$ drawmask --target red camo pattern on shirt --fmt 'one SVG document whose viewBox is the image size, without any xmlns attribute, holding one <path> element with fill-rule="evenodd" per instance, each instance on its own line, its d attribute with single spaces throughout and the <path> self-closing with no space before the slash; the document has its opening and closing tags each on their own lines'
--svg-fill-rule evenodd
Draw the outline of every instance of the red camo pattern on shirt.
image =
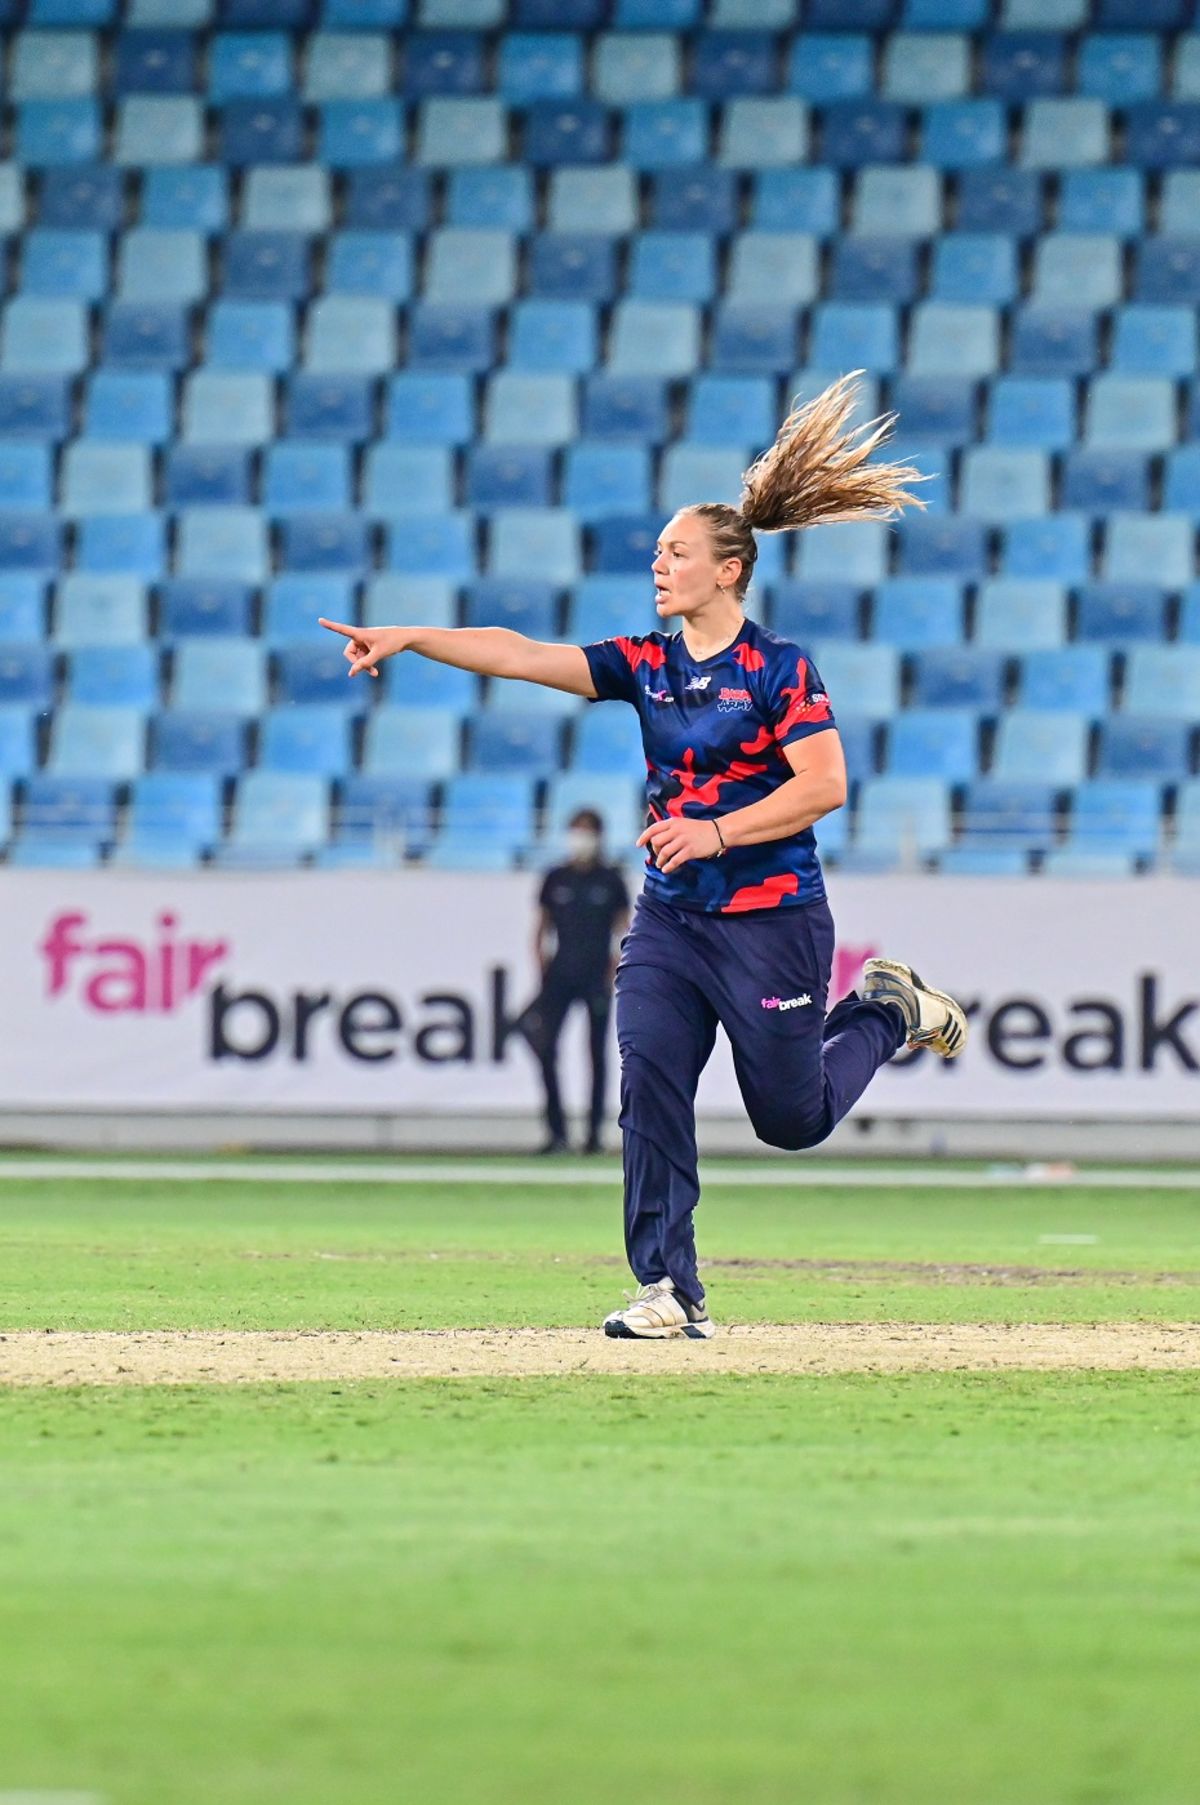
<svg viewBox="0 0 1200 1805">
<path fill-rule="evenodd" d="M 662 647 L 649 641 L 637 644 L 628 636 L 615 636 L 615 642 L 630 665 L 631 670 L 636 672 L 643 662 L 652 669 L 662 668 L 666 661 L 666 652 Z"/>
<path fill-rule="evenodd" d="M 770 876 L 760 883 L 743 887 L 736 891 L 728 901 L 722 905 L 719 912 L 726 913 L 741 912 L 766 908 L 779 907 L 784 897 L 796 895 L 799 889 L 799 876 L 794 871 Z"/>
<path fill-rule="evenodd" d="M 828 696 L 821 691 L 810 696 L 808 678 L 809 668 L 807 660 L 801 656 L 797 662 L 797 682 L 795 687 L 784 686 L 779 694 L 788 701 L 786 712 L 775 728 L 775 739 L 780 742 L 796 725 L 824 722 L 832 718 Z"/>
</svg>

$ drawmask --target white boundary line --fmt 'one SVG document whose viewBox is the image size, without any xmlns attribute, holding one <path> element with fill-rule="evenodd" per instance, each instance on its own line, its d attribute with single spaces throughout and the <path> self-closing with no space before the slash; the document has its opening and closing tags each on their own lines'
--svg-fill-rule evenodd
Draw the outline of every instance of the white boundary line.
<svg viewBox="0 0 1200 1805">
<path fill-rule="evenodd" d="M 17 1158 L 0 1160 L 0 1184 L 9 1181 L 106 1180 L 124 1182 L 226 1181 L 306 1185 L 480 1184 L 495 1188 L 618 1187 L 621 1176 L 613 1168 L 555 1162 L 525 1165 L 470 1161 L 436 1163 L 402 1162 L 375 1164 L 332 1162 L 310 1165 L 264 1160 L 76 1160 Z M 976 1170 L 954 1170 L 939 1166 L 854 1166 L 826 1163 L 786 1165 L 763 1161 L 738 1165 L 702 1162 L 701 1176 L 704 1187 L 775 1188 L 793 1185 L 801 1188 L 1022 1189 L 1026 1188 L 1200 1191 L 1200 1170 L 1155 1171 L 1109 1168 L 1063 1171 L 1006 1164 Z"/>
</svg>

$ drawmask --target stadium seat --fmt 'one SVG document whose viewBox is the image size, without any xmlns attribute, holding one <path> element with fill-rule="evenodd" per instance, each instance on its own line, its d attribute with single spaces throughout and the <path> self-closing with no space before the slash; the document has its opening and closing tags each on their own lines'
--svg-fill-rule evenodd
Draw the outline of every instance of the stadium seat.
<svg viewBox="0 0 1200 1805">
<path fill-rule="evenodd" d="M 1161 799 L 1158 785 L 1152 781 L 1136 780 L 1098 779 L 1078 785 L 1072 795 L 1066 847 L 1071 849 L 1126 854 L 1134 858 L 1152 858 L 1157 851 L 1161 836 Z"/>
<path fill-rule="evenodd" d="M 350 725 L 345 711 L 335 704 L 293 704 L 269 711 L 261 720 L 259 727 L 257 767 L 268 771 L 313 773 L 331 777 L 341 775 L 351 767 Z"/>
<path fill-rule="evenodd" d="M 975 777 L 978 769 L 978 719 L 970 710 L 929 709 L 908 709 L 899 714 L 890 726 L 888 736 L 887 773 L 892 776 L 914 778 L 938 777 L 956 785 Z"/>
<path fill-rule="evenodd" d="M 998 714 L 1002 706 L 1005 680 L 1005 656 L 993 648 L 963 647 L 925 648 L 914 659 L 914 703 L 923 707 L 972 709 L 979 713 Z"/>
<path fill-rule="evenodd" d="M 957 643 L 963 637 L 963 602 L 961 589 L 954 580 L 946 578 L 898 578 L 883 582 L 876 588 L 872 622 L 872 638 L 908 651 L 927 646 L 943 646 Z"/>
<path fill-rule="evenodd" d="M 804 646 L 819 640 L 845 639 L 854 640 L 861 638 L 861 593 L 852 583 L 816 583 L 785 581 L 773 585 L 770 594 L 769 622 L 773 631 Z M 875 637 L 883 639 L 888 636 L 878 632 L 878 621 Z"/>
<path fill-rule="evenodd" d="M 1023 708 L 1018 706 L 1007 711 L 998 720 L 991 772 L 999 781 L 1069 785 L 1079 783 L 1087 774 L 1087 722 L 1073 712 Z"/>
<path fill-rule="evenodd" d="M 867 779 L 861 786 L 856 813 L 854 847 L 863 852 L 885 854 L 901 860 L 915 860 L 937 852 L 951 841 L 949 793 L 944 779 L 931 776 L 888 776 Z"/>
<path fill-rule="evenodd" d="M 59 646 L 72 649 L 83 647 L 129 647 L 142 645 L 147 635 L 147 609 L 145 588 L 136 578 L 124 575 L 86 575 L 75 570 L 64 577 L 58 587 L 55 608 L 55 640 Z"/>
<path fill-rule="evenodd" d="M 1055 838 L 1058 791 L 1052 782 L 1012 783 L 983 778 L 969 784 L 964 791 L 961 818 L 963 848 L 984 852 L 1018 848 L 1023 852 L 1043 852 Z"/>
<path fill-rule="evenodd" d="M 229 842 L 230 849 L 255 855 L 270 854 L 299 858 L 325 843 L 329 836 L 329 792 L 327 780 L 320 775 L 256 770 L 247 772 L 238 779 Z"/>
<path fill-rule="evenodd" d="M 1117 714 L 1101 724 L 1096 776 L 1150 780 L 1162 783 L 1174 783 L 1191 775 L 1194 769 L 1193 757 L 1194 723 L 1190 721 Z"/>
<path fill-rule="evenodd" d="M 1064 586 L 1048 581 L 997 578 L 980 584 L 976 599 L 974 640 L 976 644 L 1012 653 L 1062 646 L 1067 638 L 1067 600 Z"/>
<path fill-rule="evenodd" d="M 229 581 L 201 581 L 178 578 L 163 584 L 159 596 L 159 634 L 168 642 L 180 637 L 203 636 L 236 637 L 250 635 L 252 614 L 252 590 L 248 585 Z"/>
<path fill-rule="evenodd" d="M 77 778 L 105 778 L 121 783 L 139 774 L 144 768 L 145 714 L 138 707 L 94 706 L 70 701 L 61 703 L 55 714 L 46 769 L 50 776 Z"/>
<path fill-rule="evenodd" d="M 1162 716 L 1200 720 L 1200 647 L 1174 645 L 1167 646 L 1134 645 L 1126 657 L 1123 697 L 1123 706 L 1130 714 L 1145 717 Z"/>
<path fill-rule="evenodd" d="M 66 698 L 69 702 L 99 707 L 118 707 L 149 711 L 158 703 L 158 648 L 147 644 L 125 646 L 102 646 L 81 648 L 73 654 L 69 662 Z"/>
</svg>

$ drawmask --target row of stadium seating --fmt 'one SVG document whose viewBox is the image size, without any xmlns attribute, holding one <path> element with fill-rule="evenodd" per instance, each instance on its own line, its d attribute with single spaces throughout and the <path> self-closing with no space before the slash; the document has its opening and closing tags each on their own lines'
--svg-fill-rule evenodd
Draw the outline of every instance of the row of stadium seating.
<svg viewBox="0 0 1200 1805">
<path fill-rule="evenodd" d="M 613 856 L 628 859 L 641 816 L 635 780 L 573 772 L 542 785 L 514 774 L 468 774 L 434 784 L 413 776 L 363 775 L 332 786 L 324 775 L 262 769 L 248 772 L 233 787 L 206 773 L 154 772 L 124 787 L 96 778 L 33 778 L 15 794 L 0 788 L 0 834 L 11 864 L 86 867 L 104 862 L 187 868 L 207 859 L 225 866 L 319 865 L 392 867 L 415 859 L 446 868 L 504 869 L 561 857 L 566 823 L 580 805 L 600 807 Z M 927 865 L 967 873 L 1016 876 L 1035 868 L 1063 875 L 1122 875 L 1153 868 L 1200 875 L 1200 780 L 1165 791 L 1157 781 L 1100 779 L 1068 785 L 1043 775 L 1015 781 L 985 780 L 957 787 L 938 777 L 878 776 L 858 782 L 851 805 L 820 822 L 817 831 L 823 859 L 840 869 L 881 872 Z"/>
<path fill-rule="evenodd" d="M 1089 669 L 1088 692 L 1074 706 L 1103 708 L 1110 688 L 1105 648 L 1133 649 L 1123 681 L 1150 662 L 1158 667 L 1146 693 L 1177 689 L 1192 653 L 1177 656 L 1172 645 L 1147 653 L 1141 642 L 1175 641 L 1200 648 L 1200 584 L 1178 596 L 1147 583 L 1090 584 L 1074 590 L 1045 579 L 991 578 L 971 590 L 949 578 L 895 578 L 866 591 L 849 582 L 784 581 L 752 591 L 750 609 L 761 622 L 798 643 L 872 640 L 905 652 L 959 645 L 1026 656 L 1026 682 L 1034 653 L 1065 647 L 1070 655 L 1059 662 Z M 0 573 L 0 661 L 0 699 L 27 684 L 46 697 L 51 647 L 78 655 L 70 684 L 121 685 L 125 652 L 157 671 L 159 650 L 214 637 L 235 642 L 219 681 L 230 683 L 234 667 L 252 669 L 261 683 L 262 645 L 281 651 L 307 641 L 293 669 L 310 689 L 288 699 L 335 700 L 339 668 L 316 618 L 359 619 L 357 586 L 342 577 L 282 576 L 260 595 L 248 583 L 180 579 L 165 583 L 153 595 L 136 577 L 71 573 L 56 586 L 48 609 L 44 583 L 28 573 Z M 433 626 L 501 626 L 538 638 L 585 643 L 645 627 L 646 585 L 641 578 L 587 578 L 568 596 L 542 580 L 473 583 L 459 595 L 449 582 L 383 576 L 368 584 L 362 607 L 371 622 L 404 621 Z M 474 694 L 458 672 L 409 660 L 384 667 L 384 693 L 468 706 Z M 294 678 L 285 656 L 279 680 L 285 688 Z M 135 700 L 115 692 L 92 700 Z"/>
</svg>

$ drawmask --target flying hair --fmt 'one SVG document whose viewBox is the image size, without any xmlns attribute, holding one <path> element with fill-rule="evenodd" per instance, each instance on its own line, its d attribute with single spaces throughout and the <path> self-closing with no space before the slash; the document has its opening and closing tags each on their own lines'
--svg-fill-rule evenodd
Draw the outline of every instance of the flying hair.
<svg viewBox="0 0 1200 1805">
<path fill-rule="evenodd" d="M 908 505 L 923 508 L 926 503 L 907 486 L 927 480 L 915 466 L 868 460 L 890 436 L 898 416 L 889 413 L 856 428 L 847 424 L 859 397 L 860 370 L 839 378 L 813 400 L 792 409 L 772 444 L 745 472 L 739 507 L 704 502 L 684 510 L 705 520 L 716 562 L 738 558 L 743 566 L 733 591 L 740 601 L 749 583 L 758 554 L 754 532 L 776 532 L 845 521 L 892 518 Z"/>
</svg>

